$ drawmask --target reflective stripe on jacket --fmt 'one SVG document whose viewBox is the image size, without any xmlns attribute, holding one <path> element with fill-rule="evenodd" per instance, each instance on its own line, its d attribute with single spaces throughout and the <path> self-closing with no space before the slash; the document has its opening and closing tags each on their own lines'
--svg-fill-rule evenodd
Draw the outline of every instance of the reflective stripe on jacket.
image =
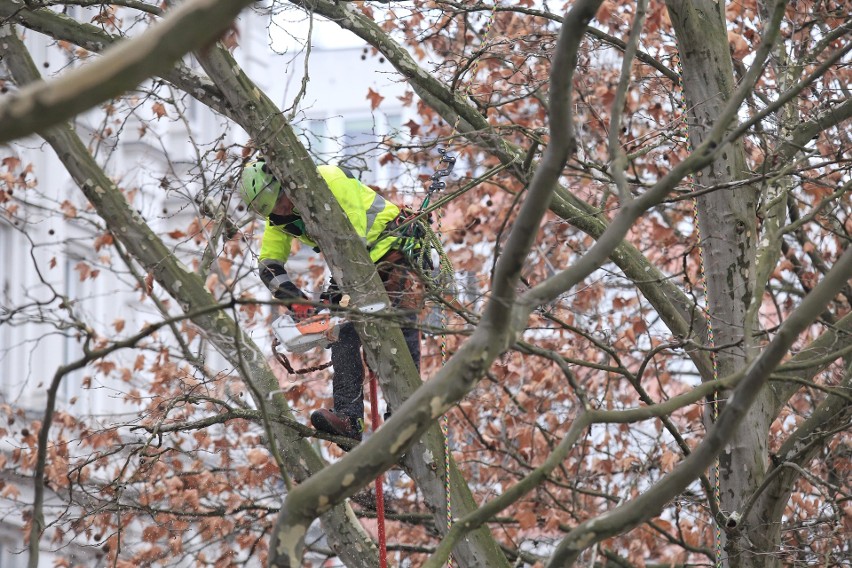
<svg viewBox="0 0 852 568">
<path fill-rule="evenodd" d="M 359 236 L 369 249 L 371 260 L 375 263 L 392 248 L 399 239 L 382 234 L 387 224 L 398 216 L 400 211 L 398 207 L 355 178 L 348 171 L 336 166 L 320 165 L 318 170 Z M 284 226 L 273 224 L 268 218 L 262 240 L 260 254 L 260 261 L 275 260 L 287 262 L 294 237 L 311 247 L 316 248 L 317 244 L 307 233 L 300 234 L 288 233 Z"/>
</svg>

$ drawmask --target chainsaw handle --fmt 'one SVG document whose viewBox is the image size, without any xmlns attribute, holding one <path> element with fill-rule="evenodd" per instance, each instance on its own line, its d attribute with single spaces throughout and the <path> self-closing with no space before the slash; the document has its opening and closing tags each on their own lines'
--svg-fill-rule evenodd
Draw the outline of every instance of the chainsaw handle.
<svg viewBox="0 0 852 568">
<path fill-rule="evenodd" d="M 298 303 L 294 303 L 289 306 L 290 310 L 297 320 L 303 320 L 315 315 L 316 311 L 313 305 L 308 304 Z"/>
</svg>

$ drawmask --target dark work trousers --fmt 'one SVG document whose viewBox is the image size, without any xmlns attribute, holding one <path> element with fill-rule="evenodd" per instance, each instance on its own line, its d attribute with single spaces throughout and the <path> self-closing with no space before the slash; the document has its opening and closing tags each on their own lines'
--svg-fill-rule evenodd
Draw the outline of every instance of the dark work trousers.
<svg viewBox="0 0 852 568">
<path fill-rule="evenodd" d="M 353 324 L 348 322 L 341 327 L 338 341 L 331 345 L 331 360 L 333 368 L 333 391 L 334 411 L 336 415 L 348 417 L 356 421 L 362 421 L 364 413 L 364 394 L 365 372 L 361 352 L 362 344 Z M 419 279 L 398 251 L 391 251 L 377 263 L 377 268 L 394 307 L 406 311 L 406 322 L 402 324 L 402 331 L 407 347 L 419 372 L 421 355 L 420 330 L 416 328 L 417 316 L 417 309 L 422 306 L 423 294 Z"/>
</svg>

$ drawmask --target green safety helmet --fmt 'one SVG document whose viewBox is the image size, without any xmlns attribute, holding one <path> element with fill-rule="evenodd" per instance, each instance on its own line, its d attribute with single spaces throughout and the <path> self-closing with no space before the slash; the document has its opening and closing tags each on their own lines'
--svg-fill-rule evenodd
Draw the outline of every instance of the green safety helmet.
<svg viewBox="0 0 852 568">
<path fill-rule="evenodd" d="M 281 185 L 268 168 L 263 160 L 258 160 L 249 163 L 245 166 L 242 173 L 241 194 L 242 198 L 248 207 L 264 217 L 268 217 L 275 206 L 281 190 Z"/>
</svg>

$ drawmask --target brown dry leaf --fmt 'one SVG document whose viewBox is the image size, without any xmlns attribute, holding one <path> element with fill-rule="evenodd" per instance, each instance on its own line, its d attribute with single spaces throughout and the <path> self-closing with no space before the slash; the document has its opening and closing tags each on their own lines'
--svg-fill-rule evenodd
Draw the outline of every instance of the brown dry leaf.
<svg viewBox="0 0 852 568">
<path fill-rule="evenodd" d="M 76 208 L 70 201 L 66 200 L 61 204 L 60 208 L 64 215 L 65 219 L 71 219 L 76 218 L 78 213 Z"/>
<path fill-rule="evenodd" d="M 94 247 L 96 251 L 100 251 L 103 247 L 114 244 L 113 236 L 108 232 L 99 235 L 94 242 Z"/>
<path fill-rule="evenodd" d="M 412 136 L 418 136 L 421 126 L 416 122 L 412 119 L 402 125 L 408 128 Z"/>
<path fill-rule="evenodd" d="M 210 293 L 214 293 L 218 285 L 220 280 L 218 274 L 210 274 L 206 281 L 205 286 Z"/>
<path fill-rule="evenodd" d="M 156 115 L 158 119 L 163 117 L 167 117 L 167 112 L 165 107 L 162 102 L 157 102 L 152 105 L 152 112 Z"/>
<path fill-rule="evenodd" d="M 2 159 L 2 163 L 8 170 L 12 170 L 16 168 L 20 165 L 21 161 L 18 157 L 10 156 Z"/>
<path fill-rule="evenodd" d="M 267 453 L 263 450 L 258 448 L 253 448 L 248 452 L 247 457 L 250 464 L 256 467 L 258 467 L 266 463 L 268 459 Z"/>
<path fill-rule="evenodd" d="M 406 91 L 404 95 L 396 97 L 401 101 L 404 106 L 410 106 L 413 101 L 413 91 Z"/>
<path fill-rule="evenodd" d="M 750 51 L 750 47 L 742 35 L 734 31 L 729 31 L 727 35 L 728 37 L 729 45 L 735 58 L 740 59 L 746 56 Z"/>
<path fill-rule="evenodd" d="M 519 524 L 522 529 L 530 529 L 536 526 L 537 522 L 537 517 L 534 512 L 530 511 L 523 511 L 516 514 L 515 517 Z"/>
<path fill-rule="evenodd" d="M 228 274 L 232 271 L 233 265 L 233 261 L 227 258 L 219 257 L 217 261 L 220 269 L 223 274 Z"/>
<path fill-rule="evenodd" d="M 74 268 L 79 274 L 79 280 L 83 281 L 88 278 L 91 272 L 91 267 L 86 263 L 81 261 L 76 264 Z"/>
<path fill-rule="evenodd" d="M 615 6 L 611 0 L 605 0 L 600 7 L 597 13 L 596 18 L 600 23 L 605 25 L 608 24 L 611 17 L 615 10 Z"/>
<path fill-rule="evenodd" d="M 375 110 L 384 99 L 385 97 L 374 91 L 370 88 L 368 88 L 368 93 L 366 97 L 370 102 L 371 110 Z"/>
<path fill-rule="evenodd" d="M 220 38 L 220 42 L 228 51 L 233 52 L 239 45 L 239 38 L 240 36 L 239 31 L 235 23 L 232 23 L 223 33 Z"/>
</svg>

